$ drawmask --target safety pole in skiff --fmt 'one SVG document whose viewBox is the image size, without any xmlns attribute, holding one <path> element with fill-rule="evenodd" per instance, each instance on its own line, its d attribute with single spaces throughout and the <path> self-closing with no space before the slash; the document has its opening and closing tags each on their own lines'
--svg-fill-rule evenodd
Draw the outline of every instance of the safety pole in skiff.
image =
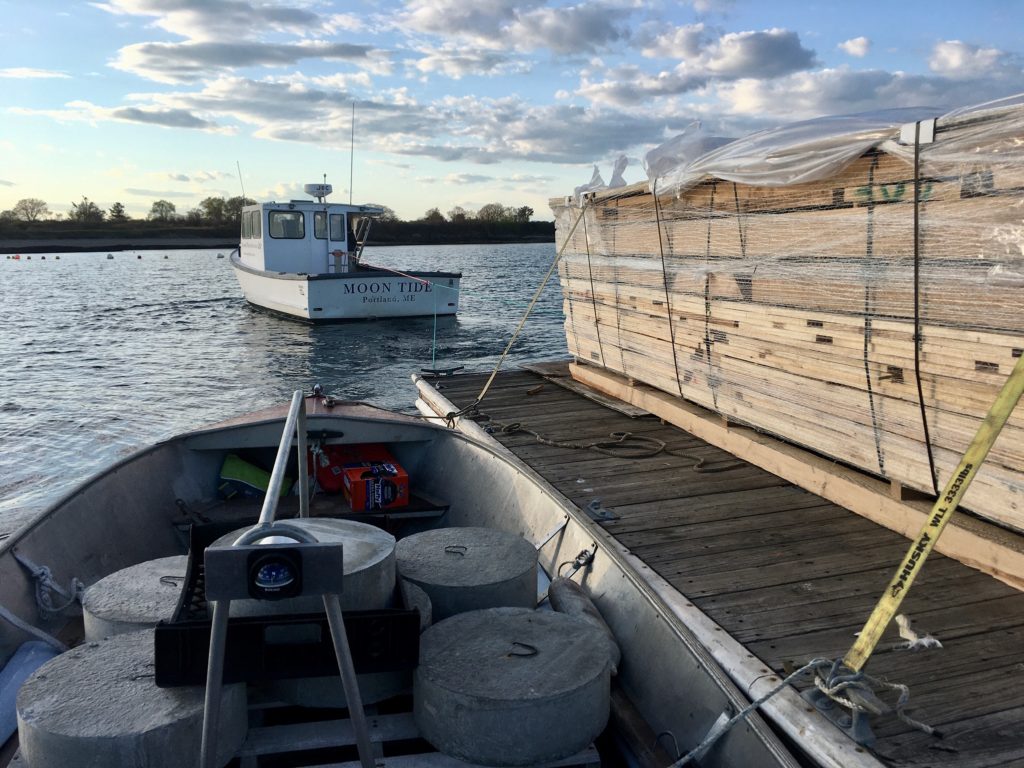
<svg viewBox="0 0 1024 768">
<path fill-rule="evenodd" d="M 216 738 L 219 720 L 230 603 L 237 599 L 277 600 L 303 596 L 322 596 L 338 666 L 354 729 L 362 768 L 376 768 L 371 741 L 339 599 L 343 584 L 343 569 L 336 567 L 343 559 L 343 543 L 321 543 L 308 531 L 275 518 L 293 438 L 297 435 L 300 487 L 300 517 L 309 517 L 305 396 L 299 389 L 293 395 L 258 522 L 228 547 L 209 547 L 205 553 L 205 584 L 207 601 L 212 607 L 212 616 L 200 758 L 200 768 L 213 768 L 217 765 Z"/>
</svg>

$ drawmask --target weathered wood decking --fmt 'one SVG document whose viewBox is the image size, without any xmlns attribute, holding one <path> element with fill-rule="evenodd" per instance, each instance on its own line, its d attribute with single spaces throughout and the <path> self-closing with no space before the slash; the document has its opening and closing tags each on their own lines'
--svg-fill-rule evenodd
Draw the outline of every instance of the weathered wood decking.
<svg viewBox="0 0 1024 768">
<path fill-rule="evenodd" d="M 839 658 L 847 651 L 907 548 L 907 539 L 776 477 L 651 416 L 630 418 L 524 370 L 500 374 L 479 410 L 497 424 L 518 423 L 552 441 L 594 441 L 620 430 L 664 441 L 669 451 L 643 458 L 610 457 L 590 450 L 543 445 L 529 432 L 495 433 L 501 442 L 582 509 L 595 500 L 619 517 L 600 524 L 724 629 L 780 674 L 816 657 Z M 896 650 L 901 641 L 894 624 L 888 630 L 865 671 L 911 688 L 911 715 L 943 732 L 943 738 L 925 735 L 889 715 L 874 719 L 877 755 L 894 765 L 970 767 L 1024 765 L 1024 593 L 936 553 L 931 556 L 902 606 L 918 632 L 937 636 L 945 647 L 917 653 Z M 444 379 L 434 385 L 458 407 L 473 402 L 487 376 L 471 374 Z"/>
</svg>

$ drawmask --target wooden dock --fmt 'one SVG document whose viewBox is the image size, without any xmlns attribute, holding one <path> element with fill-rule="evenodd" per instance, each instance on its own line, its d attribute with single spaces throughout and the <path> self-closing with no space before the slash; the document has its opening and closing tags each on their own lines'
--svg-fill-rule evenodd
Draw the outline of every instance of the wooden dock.
<svg viewBox="0 0 1024 768">
<path fill-rule="evenodd" d="M 816 657 L 839 658 L 848 650 L 908 547 L 908 539 L 735 457 L 651 415 L 631 416 L 603 405 L 529 371 L 502 372 L 479 408 L 481 426 L 491 425 L 498 440 L 579 507 L 615 516 L 598 524 L 774 671 L 783 675 Z M 865 670 L 871 675 L 910 686 L 909 714 L 941 731 L 941 739 L 910 728 L 891 714 L 873 718 L 877 757 L 894 766 L 1024 766 L 1024 592 L 934 552 L 902 605 L 916 632 L 936 636 L 944 647 L 920 652 L 905 651 L 895 625 L 890 626 Z M 475 400 L 488 375 L 466 374 L 440 380 L 433 385 L 460 408 Z M 662 441 L 665 450 L 637 458 L 622 457 L 627 446 L 609 448 L 611 455 L 565 444 L 607 440 L 614 432 L 628 432 L 644 439 L 629 446 L 647 455 Z"/>
</svg>

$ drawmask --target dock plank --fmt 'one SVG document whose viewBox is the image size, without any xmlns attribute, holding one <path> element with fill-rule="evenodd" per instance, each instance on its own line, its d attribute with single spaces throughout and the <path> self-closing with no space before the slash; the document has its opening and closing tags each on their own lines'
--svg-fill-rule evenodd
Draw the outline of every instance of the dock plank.
<svg viewBox="0 0 1024 768">
<path fill-rule="evenodd" d="M 815 657 L 839 658 L 847 651 L 909 546 L 905 538 L 749 464 L 719 473 L 694 472 L 692 460 L 669 452 L 643 458 L 614 458 L 583 449 L 544 445 L 529 433 L 497 433 L 495 437 L 582 509 L 596 497 L 619 518 L 601 523 L 604 529 L 776 672 L 783 673 Z M 893 765 L 983 768 L 1024 764 L 1024 594 L 936 552 L 928 562 L 902 606 L 918 631 L 933 634 L 945 647 L 920 653 L 905 651 L 895 623 L 888 627 L 866 671 L 910 686 L 913 716 L 944 731 L 942 741 L 914 730 L 891 715 L 875 718 L 876 755 Z M 651 416 L 628 417 L 569 390 L 547 383 L 535 372 L 513 371 L 498 376 L 479 410 L 495 423 L 517 422 L 552 440 L 582 442 L 604 439 L 611 431 L 628 431 L 665 442 L 672 450 L 718 462 L 736 462 L 731 455 Z M 466 374 L 444 380 L 444 394 L 461 408 L 475 400 L 488 375 Z"/>
</svg>

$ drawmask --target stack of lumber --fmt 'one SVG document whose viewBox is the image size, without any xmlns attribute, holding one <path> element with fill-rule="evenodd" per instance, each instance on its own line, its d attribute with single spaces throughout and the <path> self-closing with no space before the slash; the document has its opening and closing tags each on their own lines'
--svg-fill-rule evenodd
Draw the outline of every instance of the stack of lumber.
<svg viewBox="0 0 1024 768">
<path fill-rule="evenodd" d="M 873 149 L 830 179 L 784 187 L 756 187 L 709 177 L 676 195 L 652 197 L 647 183 L 592 194 L 582 201 L 552 199 L 563 256 L 559 266 L 569 351 L 580 360 L 609 369 L 865 471 L 927 493 L 933 492 L 929 445 L 940 488 L 951 474 L 1024 347 L 1024 164 L 1019 154 L 994 152 L 972 156 L 970 165 L 924 166 L 915 183 L 913 163 Z M 1024 408 L 1015 412 L 967 495 L 964 506 L 996 522 L 1024 532 Z M 919 348 L 915 350 L 915 328 L 920 326 Z"/>
</svg>

